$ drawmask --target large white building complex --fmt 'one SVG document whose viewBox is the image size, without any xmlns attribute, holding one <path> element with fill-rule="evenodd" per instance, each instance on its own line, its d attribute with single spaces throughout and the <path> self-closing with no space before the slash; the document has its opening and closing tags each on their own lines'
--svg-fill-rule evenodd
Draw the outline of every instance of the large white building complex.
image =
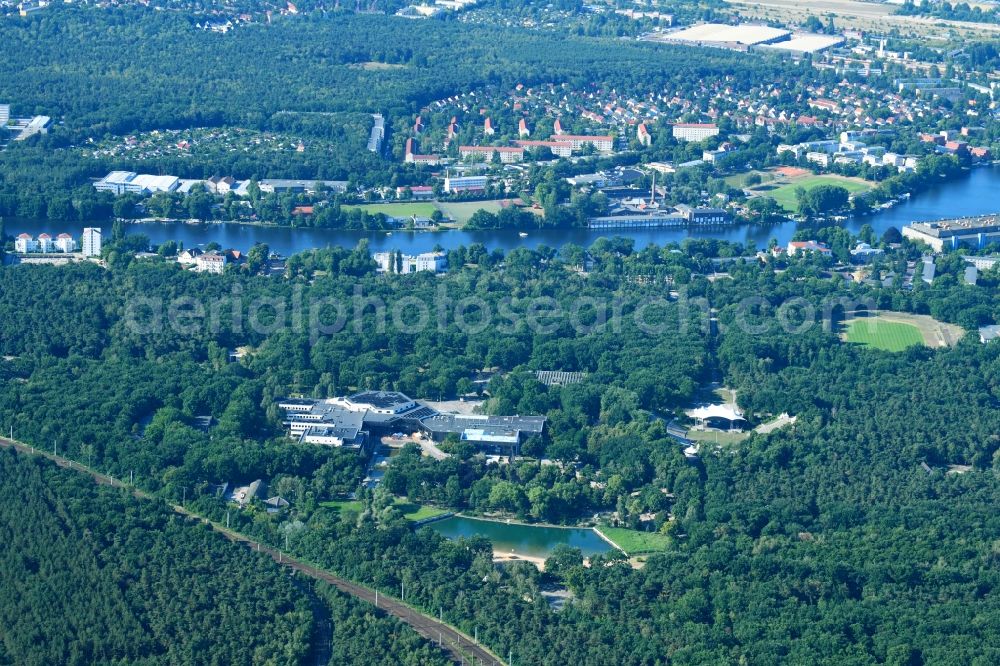
<svg viewBox="0 0 1000 666">
<path fill-rule="evenodd" d="M 42 233 L 36 238 L 26 233 L 22 233 L 15 238 L 15 252 L 21 254 L 31 254 L 35 253 L 48 254 L 71 254 L 77 251 L 78 247 L 76 240 L 70 234 L 61 233 L 54 239 L 50 234 Z"/>
<path fill-rule="evenodd" d="M 486 452 L 517 456 L 524 439 L 543 433 L 546 418 L 541 416 L 503 416 L 443 414 L 401 393 L 392 391 L 364 391 L 350 396 L 321 400 L 290 398 L 280 400 L 277 405 L 285 411 L 284 423 L 291 438 L 304 443 L 359 449 L 365 446 L 370 436 L 396 432 L 421 432 L 439 442 L 450 435 L 475 445 Z"/>
<path fill-rule="evenodd" d="M 445 254 L 440 252 L 423 253 L 416 256 L 401 254 L 394 252 L 381 252 L 373 254 L 373 258 L 378 265 L 378 271 L 384 273 L 394 273 L 407 274 L 424 271 L 438 273 L 445 272 L 447 268 L 447 259 Z"/>
<path fill-rule="evenodd" d="M 955 249 L 961 247 L 983 248 L 992 243 L 1000 240 L 1000 216 L 991 215 L 976 217 L 914 223 L 903 228 L 902 235 L 911 240 L 921 241 L 939 252 L 949 249 Z"/>
<path fill-rule="evenodd" d="M 124 171 L 114 171 L 95 183 L 94 187 L 99 191 L 107 191 L 117 195 L 128 193 L 146 195 L 158 192 L 173 192 L 179 188 L 181 180 L 174 176 L 160 176 Z"/>
</svg>

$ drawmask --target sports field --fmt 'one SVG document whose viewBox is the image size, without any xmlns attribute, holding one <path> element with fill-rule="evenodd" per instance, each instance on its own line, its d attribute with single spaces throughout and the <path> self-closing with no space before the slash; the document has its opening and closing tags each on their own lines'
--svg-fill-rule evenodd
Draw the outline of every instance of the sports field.
<svg viewBox="0 0 1000 666">
<path fill-rule="evenodd" d="M 898 312 L 879 312 L 876 316 L 849 318 L 845 321 L 841 336 L 845 342 L 860 344 L 891 352 L 901 351 L 911 346 L 923 344 L 929 347 L 938 348 L 955 345 L 966 333 L 961 327 L 951 324 L 940 322 L 929 316 Z"/>
<path fill-rule="evenodd" d="M 808 191 L 821 185 L 833 185 L 842 187 L 852 194 L 868 191 L 870 186 L 857 180 L 833 175 L 825 175 L 821 176 L 812 176 L 790 180 L 785 184 L 772 190 L 760 191 L 761 195 L 773 198 L 785 209 L 794 212 L 798 212 L 798 206 L 796 194 L 796 190 L 801 187 Z"/>
<path fill-rule="evenodd" d="M 923 336 L 918 328 L 910 324 L 874 319 L 857 319 L 850 322 L 846 327 L 845 338 L 847 342 L 861 344 L 886 351 L 895 352 L 901 351 L 909 347 L 924 344 Z"/>
</svg>

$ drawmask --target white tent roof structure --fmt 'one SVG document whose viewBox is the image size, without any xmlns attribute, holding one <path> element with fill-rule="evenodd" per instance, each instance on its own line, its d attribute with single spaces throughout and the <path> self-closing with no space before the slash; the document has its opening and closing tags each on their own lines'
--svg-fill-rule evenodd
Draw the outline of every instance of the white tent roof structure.
<svg viewBox="0 0 1000 666">
<path fill-rule="evenodd" d="M 712 418 L 718 418 L 725 419 L 730 421 L 745 420 L 741 412 L 729 405 L 716 404 L 704 406 L 689 410 L 685 413 L 690 417 L 697 420 L 704 420 Z"/>
</svg>

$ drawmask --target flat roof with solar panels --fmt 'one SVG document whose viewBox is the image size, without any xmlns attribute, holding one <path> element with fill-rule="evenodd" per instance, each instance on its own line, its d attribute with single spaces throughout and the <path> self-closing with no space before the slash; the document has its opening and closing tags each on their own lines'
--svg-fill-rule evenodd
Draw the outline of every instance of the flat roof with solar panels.
<svg viewBox="0 0 1000 666">
<path fill-rule="evenodd" d="M 542 371 L 540 370 L 536 372 L 536 377 L 539 382 L 548 386 L 561 386 L 579 383 L 585 379 L 586 374 L 582 372 L 552 371 Z"/>
</svg>

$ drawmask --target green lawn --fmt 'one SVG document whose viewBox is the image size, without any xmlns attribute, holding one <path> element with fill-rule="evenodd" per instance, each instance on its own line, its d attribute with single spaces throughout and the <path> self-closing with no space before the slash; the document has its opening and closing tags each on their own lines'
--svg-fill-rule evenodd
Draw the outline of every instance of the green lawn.
<svg viewBox="0 0 1000 666">
<path fill-rule="evenodd" d="M 427 506 L 401 501 L 396 502 L 395 506 L 399 509 L 408 520 L 417 521 L 438 516 L 448 512 L 445 510 Z M 332 501 L 321 502 L 320 506 L 337 510 L 338 512 L 351 511 L 359 513 L 363 510 L 362 502 L 354 500 L 338 500 Z"/>
<path fill-rule="evenodd" d="M 382 213 L 388 216 L 397 218 L 410 217 L 414 215 L 420 217 L 429 218 L 436 209 L 435 204 L 430 202 L 405 202 L 401 203 L 369 204 L 354 206 L 344 206 L 343 209 L 348 209 L 359 208 L 373 214 Z"/>
<path fill-rule="evenodd" d="M 630 556 L 665 551 L 669 546 L 672 540 L 668 536 L 660 533 L 644 532 L 625 528 L 599 527 L 600 531 Z"/>
<path fill-rule="evenodd" d="M 735 432 L 708 430 L 692 430 L 687 431 L 687 438 L 697 442 L 717 443 L 721 445 L 736 444 L 742 442 L 750 436 L 750 432 Z"/>
<path fill-rule="evenodd" d="M 398 502 L 396 506 L 401 510 L 406 519 L 414 521 L 419 521 L 439 516 L 449 512 L 446 510 L 428 506 L 402 502 Z"/>
<path fill-rule="evenodd" d="M 787 210 L 794 212 L 798 211 L 796 192 L 799 187 L 809 190 L 821 185 L 834 185 L 842 187 L 852 194 L 868 191 L 871 187 L 866 184 L 838 176 L 828 176 L 816 176 L 801 178 L 771 190 L 761 192 L 762 195 L 775 199 L 780 206 Z"/>
<path fill-rule="evenodd" d="M 857 319 L 850 321 L 847 325 L 844 337 L 847 342 L 866 345 L 886 351 L 895 352 L 904 350 L 909 347 L 924 344 L 923 335 L 917 327 L 906 323 L 882 320 L 876 317 L 868 319 Z"/>
<path fill-rule="evenodd" d="M 363 509 L 362 501 L 350 500 L 338 500 L 336 501 L 328 501 L 319 503 L 322 507 L 335 509 L 339 512 L 352 511 L 360 513 Z"/>
<path fill-rule="evenodd" d="M 724 180 L 729 186 L 739 188 L 746 187 L 746 178 L 752 174 L 758 174 L 761 178 L 761 183 L 768 183 L 775 177 L 771 174 L 766 172 L 752 170 L 747 172 L 739 173 L 725 177 Z"/>
</svg>

